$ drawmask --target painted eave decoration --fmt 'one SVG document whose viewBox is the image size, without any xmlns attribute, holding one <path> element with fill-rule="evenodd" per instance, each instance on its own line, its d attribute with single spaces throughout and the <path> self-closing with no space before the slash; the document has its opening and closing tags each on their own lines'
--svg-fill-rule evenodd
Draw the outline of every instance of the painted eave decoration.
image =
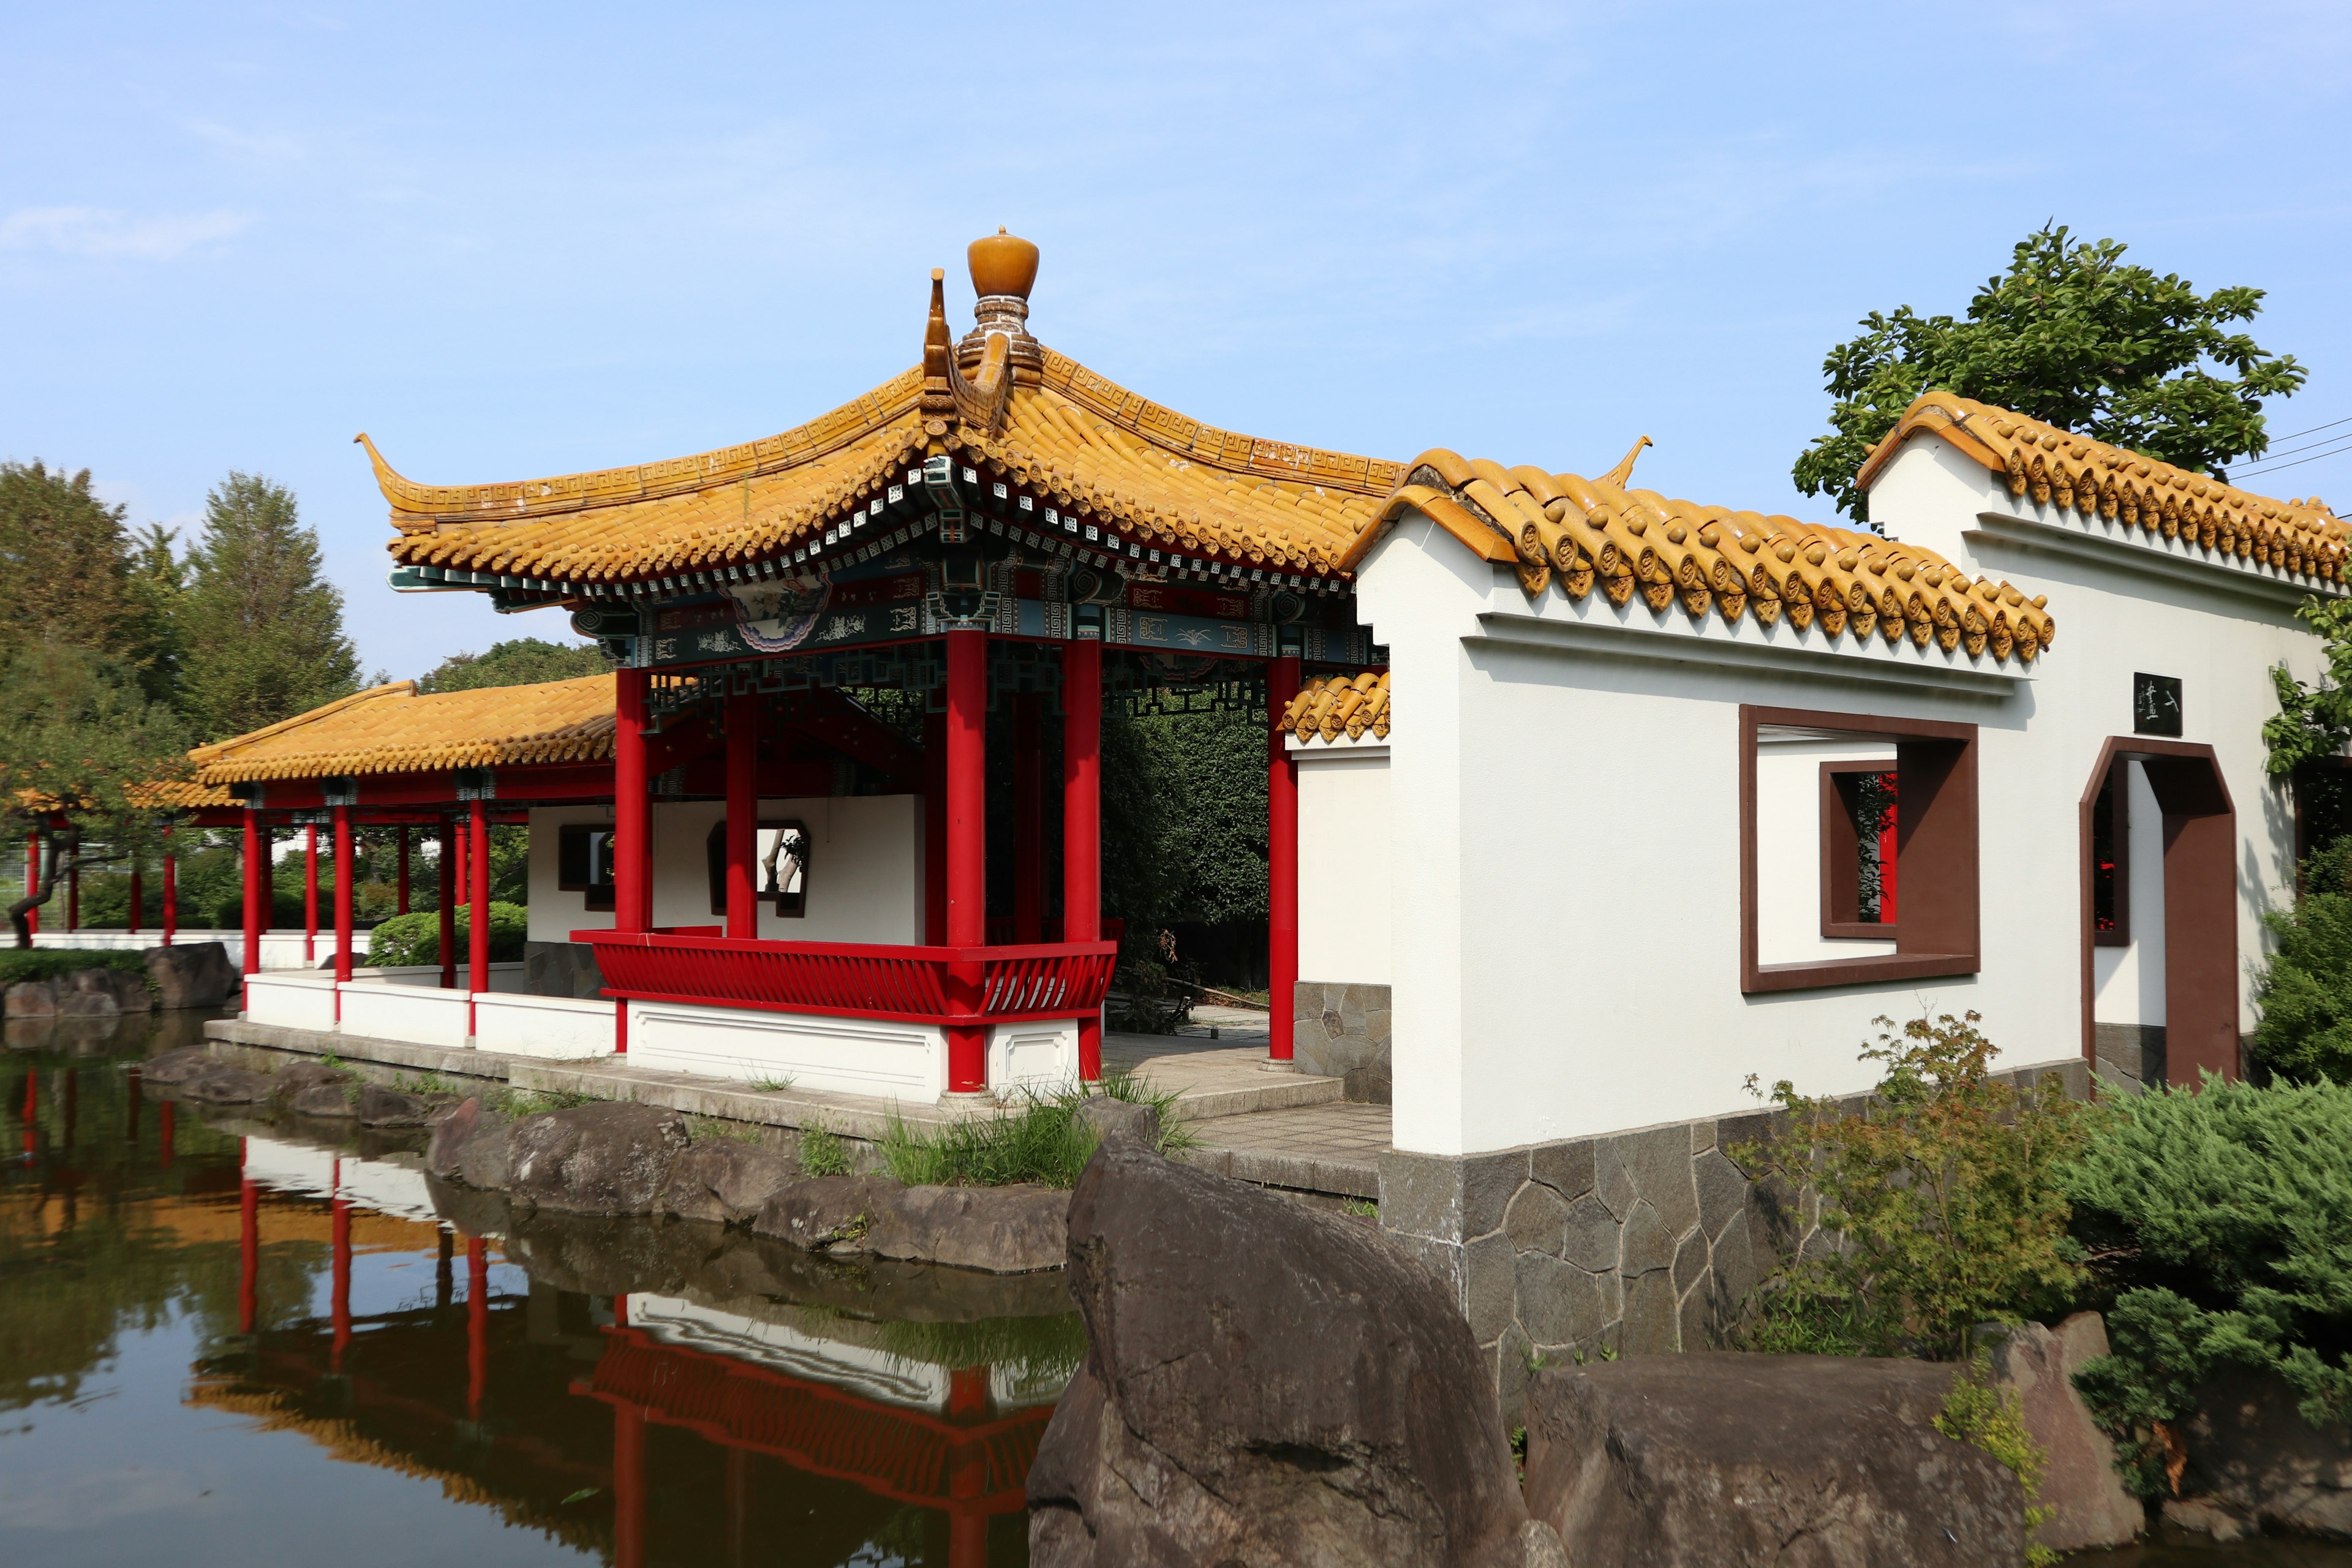
<svg viewBox="0 0 2352 1568">
<path fill-rule="evenodd" d="M 1931 392 L 1916 400 L 1858 471 L 1858 482 L 1865 489 L 1913 435 L 1930 433 L 1991 472 L 2004 475 L 2011 495 L 2073 510 L 2085 520 L 2095 515 L 2216 553 L 2263 564 L 2314 584 L 2342 584 L 2348 537 L 2346 524 L 2316 498 L 2282 501 L 2002 409 L 1943 392 Z"/>
<path fill-rule="evenodd" d="M 247 734 L 194 749 L 189 754 L 199 784 L 209 789 L 247 782 L 599 760 L 612 756 L 615 712 L 615 678 L 604 673 L 562 681 L 424 695 L 409 680 L 373 688 Z"/>
</svg>

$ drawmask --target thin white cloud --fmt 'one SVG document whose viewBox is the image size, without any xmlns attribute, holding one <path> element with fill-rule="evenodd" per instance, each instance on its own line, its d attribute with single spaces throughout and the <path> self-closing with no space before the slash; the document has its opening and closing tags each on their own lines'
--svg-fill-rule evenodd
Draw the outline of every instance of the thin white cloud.
<svg viewBox="0 0 2352 1568">
<path fill-rule="evenodd" d="M 189 214 L 141 216 L 119 210 L 83 206 L 19 207 L 0 220 L 0 251 L 49 251 L 85 258 L 167 260 L 217 244 L 242 231 L 251 221 L 249 215 L 225 210 Z"/>
</svg>

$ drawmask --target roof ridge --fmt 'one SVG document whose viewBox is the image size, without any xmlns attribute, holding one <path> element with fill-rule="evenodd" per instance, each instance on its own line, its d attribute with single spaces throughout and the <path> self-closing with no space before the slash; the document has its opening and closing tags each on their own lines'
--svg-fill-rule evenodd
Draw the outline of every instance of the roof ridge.
<svg viewBox="0 0 2352 1568">
<path fill-rule="evenodd" d="M 218 760 L 233 749 L 265 740 L 362 702 L 383 698 L 415 697 L 417 682 L 404 680 L 366 689 L 255 731 L 190 749 L 188 758 L 199 766 Z"/>
</svg>

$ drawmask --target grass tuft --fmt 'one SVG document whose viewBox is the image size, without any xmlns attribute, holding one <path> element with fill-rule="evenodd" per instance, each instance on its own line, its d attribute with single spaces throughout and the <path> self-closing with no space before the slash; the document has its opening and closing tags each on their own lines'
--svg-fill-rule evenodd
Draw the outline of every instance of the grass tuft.
<svg viewBox="0 0 2352 1568">
<path fill-rule="evenodd" d="M 1173 1115 L 1174 1094 L 1158 1089 L 1129 1073 L 1109 1074 L 1097 1086 L 1068 1086 L 1045 1093 L 1026 1089 L 1021 1105 L 993 1116 L 971 1118 L 932 1130 L 910 1127 L 893 1110 L 879 1148 L 886 1166 L 896 1179 L 908 1185 L 1004 1185 L 1027 1183 L 1059 1188 L 1070 1188 L 1097 1147 L 1098 1138 L 1077 1114 L 1091 1094 L 1151 1107 L 1160 1118 L 1160 1152 L 1169 1155 L 1197 1145 L 1190 1125 Z"/>
<path fill-rule="evenodd" d="M 844 1139 L 819 1121 L 801 1131 L 798 1157 L 803 1172 L 812 1176 L 843 1175 L 850 1173 L 851 1166 Z"/>
<path fill-rule="evenodd" d="M 790 1074 L 758 1078 L 751 1079 L 749 1086 L 755 1092 L 768 1093 L 780 1092 L 790 1089 L 793 1085 L 794 1079 Z"/>
</svg>

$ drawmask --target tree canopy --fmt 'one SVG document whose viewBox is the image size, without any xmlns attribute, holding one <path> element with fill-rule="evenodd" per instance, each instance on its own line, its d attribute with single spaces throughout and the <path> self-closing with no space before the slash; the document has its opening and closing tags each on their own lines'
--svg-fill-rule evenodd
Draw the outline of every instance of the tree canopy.
<svg viewBox="0 0 2352 1568">
<path fill-rule="evenodd" d="M 138 680 L 149 697 L 167 696 L 173 673 L 169 648 L 169 605 L 156 589 L 147 538 L 135 542 L 124 527 L 125 508 L 105 504 L 95 495 L 90 473 L 49 469 L 37 459 L 29 464 L 0 461 L 0 663 L 35 646 L 66 646 L 100 654 Z"/>
<path fill-rule="evenodd" d="M 357 655 L 342 626 L 342 595 L 322 576 L 318 536 L 299 521 L 295 498 L 288 489 L 260 476 L 233 472 L 209 493 L 202 534 L 187 562 L 187 584 L 178 599 L 185 663 L 179 697 L 193 730 L 205 742 L 245 733 L 352 693 L 359 685 Z"/>
<path fill-rule="evenodd" d="M 2291 395 L 2304 384 L 2307 372 L 2290 356 L 2273 354 L 2231 326 L 2255 318 L 2265 292 L 2250 287 L 2221 288 L 2201 296 L 2187 279 L 2126 261 L 2123 242 L 2075 240 L 2066 226 L 2048 225 L 2016 244 L 2008 270 L 1987 280 L 1961 318 L 1920 315 L 1907 305 L 1861 319 L 1862 334 L 1832 349 L 1822 366 L 1833 404 L 1828 430 L 1797 458 L 1791 475 L 1803 494 L 1830 494 L 1842 512 L 1866 523 L 1867 503 L 1853 478 L 1871 450 L 1921 394 L 1939 389 L 2002 407 L 2177 466 L 2226 479 L 2226 464 L 2267 450 L 2263 399 Z"/>
<path fill-rule="evenodd" d="M 609 672 L 615 667 L 596 644 L 559 645 L 535 637 L 497 642 L 482 654 L 463 652 L 450 656 L 418 681 L 421 693 L 445 692 L 546 682 Z"/>
</svg>

